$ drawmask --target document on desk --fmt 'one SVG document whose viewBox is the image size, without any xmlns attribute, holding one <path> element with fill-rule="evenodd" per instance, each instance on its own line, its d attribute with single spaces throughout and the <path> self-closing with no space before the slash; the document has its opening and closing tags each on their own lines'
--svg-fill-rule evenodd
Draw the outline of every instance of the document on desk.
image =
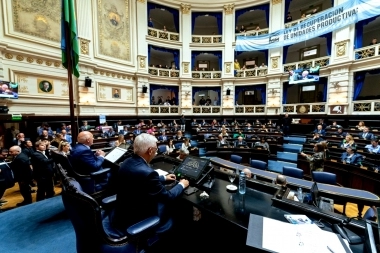
<svg viewBox="0 0 380 253">
<path fill-rule="evenodd" d="M 158 176 L 164 176 L 168 175 L 168 171 L 167 173 L 166 171 L 159 169 L 154 170 L 160 175 Z"/>
<path fill-rule="evenodd" d="M 251 213 L 249 224 L 246 244 L 249 246 L 261 249 L 265 249 L 269 252 L 292 253 L 332 253 L 352 253 L 346 245 L 343 245 L 336 234 L 324 231 L 314 224 L 292 224 L 252 214 Z"/>
</svg>

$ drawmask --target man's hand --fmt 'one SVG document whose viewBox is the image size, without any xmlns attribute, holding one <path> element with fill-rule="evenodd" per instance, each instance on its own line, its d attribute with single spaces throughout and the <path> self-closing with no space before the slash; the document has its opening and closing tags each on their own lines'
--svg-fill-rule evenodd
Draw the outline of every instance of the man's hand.
<svg viewBox="0 0 380 253">
<path fill-rule="evenodd" d="M 173 174 L 169 174 L 165 176 L 165 180 L 168 181 L 172 181 L 176 180 L 176 176 Z"/>
<path fill-rule="evenodd" d="M 105 156 L 105 152 L 101 150 L 97 150 L 96 152 L 96 156 Z"/>
<path fill-rule="evenodd" d="M 182 183 L 186 189 L 189 185 L 189 181 L 185 179 L 181 179 L 183 180 L 180 180 L 180 183 Z"/>
</svg>

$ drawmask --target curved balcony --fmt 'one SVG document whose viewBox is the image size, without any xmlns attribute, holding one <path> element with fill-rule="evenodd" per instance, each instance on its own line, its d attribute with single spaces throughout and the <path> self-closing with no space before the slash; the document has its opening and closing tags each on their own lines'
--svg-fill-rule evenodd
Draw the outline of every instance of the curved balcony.
<svg viewBox="0 0 380 253">
<path fill-rule="evenodd" d="M 310 18 L 312 16 L 307 16 L 309 17 L 303 18 L 296 20 L 286 23 L 285 24 L 285 28 L 292 28 L 290 27 L 295 26 L 303 22 L 304 22 Z"/>
<path fill-rule="evenodd" d="M 284 72 L 288 72 L 291 70 L 293 70 L 303 68 L 308 68 L 316 66 L 320 66 L 321 68 L 325 67 L 329 65 L 330 56 L 324 56 L 326 57 L 322 57 L 309 60 L 286 64 L 283 65 Z"/>
<path fill-rule="evenodd" d="M 192 35 L 192 43 L 201 44 L 209 44 L 218 43 L 222 43 L 222 35 L 207 35 L 203 36 L 197 35 Z"/>
<path fill-rule="evenodd" d="M 267 34 L 269 33 L 269 28 L 265 28 L 265 29 L 256 30 L 248 31 L 244 33 L 237 33 L 234 35 L 239 36 L 255 36 Z"/>
<path fill-rule="evenodd" d="M 355 60 L 359 60 L 369 58 L 380 55 L 379 49 L 380 45 L 380 44 L 376 44 L 374 45 L 373 45 L 357 49 L 355 49 Z"/>
<path fill-rule="evenodd" d="M 167 77 L 178 78 L 180 74 L 179 70 L 165 69 L 153 67 L 149 67 L 148 70 L 149 74 L 155 76 L 163 77 Z"/>
<path fill-rule="evenodd" d="M 151 105 L 150 108 L 150 113 L 153 114 L 178 114 L 179 112 L 179 108 L 178 106 L 174 106 L 158 105 Z"/>
<path fill-rule="evenodd" d="M 192 78 L 197 79 L 220 79 L 222 75 L 222 71 L 192 71 Z"/>
<path fill-rule="evenodd" d="M 367 114 L 376 113 L 380 112 L 380 101 L 366 100 L 368 101 L 353 101 L 353 112 L 356 114 Z"/>
<path fill-rule="evenodd" d="M 150 36 L 158 39 L 172 41 L 178 42 L 179 40 L 179 33 L 170 32 L 148 27 L 148 36 Z"/>
<path fill-rule="evenodd" d="M 236 69 L 235 76 L 235 77 L 240 78 L 246 78 L 253 77 L 266 76 L 268 72 L 268 69 L 266 68 L 253 68 L 255 69 L 237 70 Z"/>
<path fill-rule="evenodd" d="M 193 106 L 192 110 L 193 114 L 220 114 L 221 112 L 221 107 L 219 106 Z"/>
<path fill-rule="evenodd" d="M 326 114 L 327 112 L 327 106 L 325 102 L 319 102 L 317 103 L 310 103 L 304 104 L 306 103 L 294 104 L 284 104 L 282 105 L 282 109 L 283 113 L 294 114 L 299 114 L 297 113 L 304 114 L 310 113 L 317 114 Z"/>
<path fill-rule="evenodd" d="M 236 106 L 234 112 L 235 110 L 235 114 L 265 114 L 266 110 L 266 106 L 264 105 L 238 105 L 240 106 Z"/>
</svg>

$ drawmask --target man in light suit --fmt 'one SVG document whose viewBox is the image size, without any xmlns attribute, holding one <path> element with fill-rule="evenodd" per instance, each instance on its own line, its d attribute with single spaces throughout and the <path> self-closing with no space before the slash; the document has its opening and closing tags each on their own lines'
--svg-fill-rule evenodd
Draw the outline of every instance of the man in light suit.
<svg viewBox="0 0 380 253">
<path fill-rule="evenodd" d="M 165 131 L 162 132 L 162 133 L 158 138 L 159 141 L 161 141 L 165 142 L 169 140 L 168 135 L 167 137 Z"/>
<path fill-rule="evenodd" d="M 319 124 L 320 125 L 318 125 L 316 130 L 314 130 L 314 133 L 317 133 L 321 136 L 325 136 L 326 135 L 326 131 L 324 129 L 323 131 L 323 126 Z"/>
<path fill-rule="evenodd" d="M 104 161 L 105 152 L 101 150 L 97 150 L 95 154 L 91 150 L 90 148 L 93 143 L 94 139 L 92 133 L 86 131 L 83 132 L 79 133 L 77 138 L 78 144 L 73 147 L 70 153 L 70 160 L 73 167 L 77 173 L 84 175 L 88 175 L 91 173 L 96 172 L 102 169 L 102 165 Z M 100 176 L 96 182 L 103 186 L 107 185 L 108 179 L 108 175 L 103 175 L 105 176 Z"/>
<path fill-rule="evenodd" d="M 342 153 L 341 158 L 341 160 L 343 163 L 355 165 L 361 165 L 363 158 L 360 154 L 355 153 L 353 149 L 351 147 L 347 147 L 346 150 L 346 152 Z"/>
<path fill-rule="evenodd" d="M 66 140 L 69 144 L 72 144 L 72 136 L 67 134 L 65 129 L 64 128 L 61 132 L 62 136 L 62 138 Z"/>
<path fill-rule="evenodd" d="M 134 135 L 136 135 L 136 136 L 141 134 L 142 133 L 141 128 L 139 125 L 136 130 L 133 131 Z"/>
<path fill-rule="evenodd" d="M 159 229 L 170 228 L 171 213 L 169 206 L 174 200 L 180 196 L 184 189 L 189 185 L 188 181 L 184 179 L 180 180 L 178 184 L 169 190 L 164 187 L 164 181 L 173 181 L 177 178 L 172 174 L 164 176 L 159 176 L 158 173 L 149 166 L 150 161 L 156 156 L 157 150 L 157 140 L 154 136 L 143 133 L 136 137 L 134 144 L 134 155 L 122 163 L 118 172 L 116 187 L 116 191 L 117 195 L 115 212 L 111 222 L 116 229 L 124 231 L 131 225 L 141 221 L 151 216 L 158 215 L 160 219 Z"/>
<path fill-rule="evenodd" d="M 83 121 L 82 124 L 83 124 L 80 128 L 81 131 L 86 131 L 90 129 L 88 125 L 88 122 L 87 121 Z"/>
<path fill-rule="evenodd" d="M 229 146 L 229 142 L 228 141 L 224 139 L 222 135 L 218 135 L 217 146 L 217 147 L 221 147 L 221 146 L 225 145 Z"/>
<path fill-rule="evenodd" d="M 369 128 L 368 127 L 364 127 L 363 130 L 363 132 L 358 134 L 360 139 L 370 140 L 375 138 L 375 136 L 373 134 L 369 132 Z"/>
<path fill-rule="evenodd" d="M 120 129 L 119 134 L 126 135 L 128 134 L 128 127 L 126 126 L 124 126 L 123 130 L 121 130 Z"/>
<path fill-rule="evenodd" d="M 247 144 L 243 139 L 241 136 L 237 138 L 239 139 L 237 140 L 236 140 L 234 145 L 235 147 L 242 146 L 246 146 Z"/>
</svg>

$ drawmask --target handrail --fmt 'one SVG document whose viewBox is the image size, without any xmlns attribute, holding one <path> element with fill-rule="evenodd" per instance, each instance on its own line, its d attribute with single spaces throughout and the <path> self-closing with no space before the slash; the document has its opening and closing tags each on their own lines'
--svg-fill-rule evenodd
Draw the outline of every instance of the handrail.
<svg viewBox="0 0 380 253">
<path fill-rule="evenodd" d="M 147 32 L 148 36 L 149 36 L 164 40 L 175 41 L 179 42 L 179 33 L 170 32 L 157 29 L 149 27 L 148 28 Z"/>
</svg>

